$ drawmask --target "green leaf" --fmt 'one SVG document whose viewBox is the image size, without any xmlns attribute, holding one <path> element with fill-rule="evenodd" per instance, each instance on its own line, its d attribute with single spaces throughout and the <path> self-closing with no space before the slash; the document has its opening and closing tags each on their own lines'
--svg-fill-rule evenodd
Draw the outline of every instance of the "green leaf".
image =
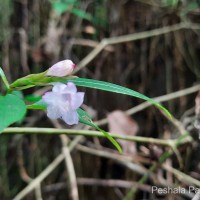
<svg viewBox="0 0 200 200">
<path fill-rule="evenodd" d="M 79 121 L 84 124 L 91 126 L 95 128 L 93 123 L 92 122 L 91 118 L 88 114 L 88 113 L 83 110 L 84 109 L 79 108 L 78 107 L 77 112 L 79 116 Z"/>
<path fill-rule="evenodd" d="M 83 10 L 77 8 L 73 8 L 71 11 L 73 14 L 81 18 L 85 19 L 89 21 L 93 21 L 93 16 L 92 15 L 88 13 Z"/>
<path fill-rule="evenodd" d="M 123 94 L 139 98 L 150 102 L 155 105 L 161 109 L 171 118 L 172 116 L 170 112 L 160 104 L 152 99 L 140 93 L 125 87 L 121 86 L 111 83 L 101 81 L 97 80 L 88 79 L 84 78 L 76 78 L 78 79 L 70 80 L 71 83 L 72 81 L 75 85 L 80 86 L 91 88 L 99 89 L 102 90 L 116 93 Z"/>
<path fill-rule="evenodd" d="M 18 97 L 12 94 L 9 94 L 5 96 L 0 96 L 0 133 L 7 127 L 13 123 L 21 120 L 24 116 L 26 112 L 26 107 L 24 102 Z"/>
<path fill-rule="evenodd" d="M 12 94 L 23 100 L 24 98 L 23 92 L 19 90 L 14 91 L 16 90 L 12 91 L 11 94 Z"/>
<path fill-rule="evenodd" d="M 179 2 L 179 0 L 164 0 L 162 1 L 165 6 L 168 6 L 173 7 L 177 6 L 177 5 Z"/>
<path fill-rule="evenodd" d="M 55 12 L 60 15 L 61 14 L 62 14 L 67 11 L 72 13 L 78 17 L 85 19 L 87 19 L 89 21 L 93 21 L 93 17 L 92 15 L 88 13 L 83 10 L 74 7 L 76 2 L 77 1 L 70 1 L 66 2 L 54 2 L 52 3 L 52 7 Z"/>
<path fill-rule="evenodd" d="M 195 9 L 199 8 L 199 4 L 195 1 L 194 2 L 190 2 L 187 7 L 186 9 L 189 11 L 195 10 Z"/>
<path fill-rule="evenodd" d="M 65 3 L 61 2 L 54 2 L 52 5 L 52 6 L 54 10 L 57 14 L 61 14 L 65 12 L 65 10 L 66 12 L 69 6 Z"/>
<path fill-rule="evenodd" d="M 28 108 L 26 109 L 32 109 L 45 110 L 47 109 L 47 104 L 45 103 L 41 100 L 39 100 L 39 101 L 33 104 L 25 106 Z"/>
<path fill-rule="evenodd" d="M 24 101 L 24 96 L 22 91 L 18 90 L 15 90 L 10 93 L 16 96 L 22 100 Z M 21 120 L 17 121 L 16 125 L 19 126 L 17 125 L 21 125 L 25 118 L 25 114 L 24 116 Z"/>
<path fill-rule="evenodd" d="M 40 100 L 41 100 L 41 96 L 37 96 L 32 94 L 28 95 L 25 96 L 25 100 L 26 100 L 30 102 L 34 103 Z"/>
<path fill-rule="evenodd" d="M 103 130 L 96 125 L 94 123 L 90 117 L 85 111 L 80 108 L 76 110 L 78 111 L 77 112 L 79 116 L 79 121 L 84 124 L 88 125 L 98 130 L 104 134 L 111 142 L 118 150 L 120 154 L 121 153 L 122 155 L 122 150 L 120 146 L 114 138 L 107 132 Z"/>
</svg>

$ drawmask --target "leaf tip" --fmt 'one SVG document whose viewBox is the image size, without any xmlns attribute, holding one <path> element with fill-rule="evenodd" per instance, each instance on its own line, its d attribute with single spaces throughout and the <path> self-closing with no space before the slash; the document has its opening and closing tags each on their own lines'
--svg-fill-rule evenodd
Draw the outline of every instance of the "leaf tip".
<svg viewBox="0 0 200 200">
<path fill-rule="evenodd" d="M 165 108 L 163 106 L 163 109 L 169 118 L 172 119 L 173 117 L 171 113 Z"/>
<path fill-rule="evenodd" d="M 120 145 L 118 149 L 117 147 L 119 153 L 122 154 L 123 154 L 123 151 Z"/>
<path fill-rule="evenodd" d="M 160 104 L 156 104 L 163 112 L 164 110 L 164 112 L 171 120 L 173 118 L 172 113 L 171 115 L 170 111 L 168 111 L 165 107 Z"/>
</svg>

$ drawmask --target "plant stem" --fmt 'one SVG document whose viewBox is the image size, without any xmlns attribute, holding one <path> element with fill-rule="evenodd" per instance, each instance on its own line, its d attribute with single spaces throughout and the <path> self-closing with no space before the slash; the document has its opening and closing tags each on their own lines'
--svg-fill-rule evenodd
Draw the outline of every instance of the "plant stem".
<svg viewBox="0 0 200 200">
<path fill-rule="evenodd" d="M 0 66 L 0 75 L 2 79 L 2 80 L 4 83 L 8 91 L 10 91 L 10 86 L 4 72 Z"/>
<path fill-rule="evenodd" d="M 65 129 L 45 128 L 31 128 L 25 127 L 27 128 L 16 127 L 12 127 L 14 128 L 7 128 L 1 133 L 4 134 L 60 134 L 75 135 L 79 135 L 97 137 L 106 137 L 102 133 L 98 131 L 84 130 Z M 176 141 L 178 140 L 170 140 L 151 138 L 147 137 L 133 136 L 129 136 L 117 134 L 113 134 L 109 133 L 113 138 L 125 140 L 129 141 L 133 141 L 141 143 L 147 143 L 160 145 L 167 146 L 172 148 L 177 143 Z M 186 137 L 184 141 L 182 140 L 180 141 L 182 145 L 182 143 L 191 142 L 191 138 L 190 137 Z"/>
</svg>

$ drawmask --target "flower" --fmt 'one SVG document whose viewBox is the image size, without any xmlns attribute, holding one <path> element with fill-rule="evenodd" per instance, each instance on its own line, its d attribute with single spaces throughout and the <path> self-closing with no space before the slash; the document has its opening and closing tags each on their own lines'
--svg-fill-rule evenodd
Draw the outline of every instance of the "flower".
<svg viewBox="0 0 200 200">
<path fill-rule="evenodd" d="M 44 94 L 42 98 L 43 100 L 47 105 L 47 116 L 52 119 L 56 119 L 60 118 L 66 122 L 64 123 L 70 124 L 68 125 L 78 124 L 79 118 L 78 119 L 78 114 L 76 110 L 82 105 L 84 97 L 84 92 L 77 92 L 77 89 L 73 82 L 69 82 L 67 85 L 62 83 L 54 83 L 54 85 L 52 89 L 52 92 L 48 92 Z"/>
<path fill-rule="evenodd" d="M 65 60 L 58 62 L 51 67 L 47 70 L 47 74 L 48 76 L 52 76 L 61 77 L 71 75 L 71 74 L 73 71 L 75 67 L 75 64 L 70 60 Z"/>
</svg>

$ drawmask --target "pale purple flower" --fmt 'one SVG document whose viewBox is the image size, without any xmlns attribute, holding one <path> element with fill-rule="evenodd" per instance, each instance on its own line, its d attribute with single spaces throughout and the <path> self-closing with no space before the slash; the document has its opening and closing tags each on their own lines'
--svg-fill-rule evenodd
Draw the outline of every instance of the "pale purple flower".
<svg viewBox="0 0 200 200">
<path fill-rule="evenodd" d="M 75 67 L 75 64 L 70 60 L 65 60 L 58 62 L 51 67 L 47 70 L 47 74 L 48 76 L 52 76 L 61 77 L 71 75 Z"/>
<path fill-rule="evenodd" d="M 76 110 L 82 105 L 84 97 L 84 92 L 77 92 L 77 89 L 73 82 L 69 82 L 67 85 L 62 83 L 54 83 L 53 87 L 52 92 L 48 92 L 44 94 L 42 98 L 43 100 L 47 105 L 47 116 L 52 119 L 56 119 L 60 118 L 64 120 L 66 123 L 70 125 L 77 124 L 79 120 L 77 111 Z"/>
</svg>

